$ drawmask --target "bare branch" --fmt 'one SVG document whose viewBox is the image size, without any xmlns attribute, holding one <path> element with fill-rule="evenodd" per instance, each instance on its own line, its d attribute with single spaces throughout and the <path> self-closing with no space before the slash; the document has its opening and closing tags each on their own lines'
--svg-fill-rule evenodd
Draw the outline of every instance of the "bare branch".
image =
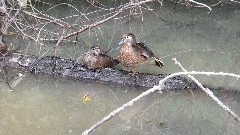
<svg viewBox="0 0 240 135">
<path fill-rule="evenodd" d="M 188 1 L 196 4 L 207 8 L 208 8 L 211 12 L 212 8 L 205 4 L 198 2 L 197 2 L 193 0 L 186 0 Z"/>
<path fill-rule="evenodd" d="M 154 87 L 150 89 L 145 92 L 144 92 L 138 96 L 122 106 L 117 109 L 113 111 L 108 115 L 101 120 L 99 121 L 91 127 L 83 132 L 82 135 L 87 135 L 92 132 L 99 126 L 105 122 L 109 120 L 117 114 L 119 113 L 128 107 L 132 106 L 135 102 L 139 100 L 145 96 L 149 95 L 149 94 L 154 92 L 158 90 L 162 90 L 163 89 L 159 84 L 158 86 L 154 86 Z"/>
<path fill-rule="evenodd" d="M 240 5 L 240 1 L 230 0 L 232 2 L 239 3 Z"/>
<path fill-rule="evenodd" d="M 224 109 L 226 111 L 239 123 L 240 123 L 240 119 L 239 116 L 238 116 L 229 108 L 225 105 L 214 95 L 212 91 L 207 88 L 204 88 L 202 84 L 196 79 L 191 75 L 189 74 L 186 75 L 193 80 L 201 89 L 211 97 L 214 101 L 218 103 L 218 105 Z M 234 77 L 239 78 L 240 76 L 240 75 L 236 75 L 231 73 L 232 74 L 226 73 L 222 73 L 224 72 L 219 73 L 209 72 L 210 73 L 205 72 L 206 75 L 218 75 L 225 76 L 225 75 Z M 176 64 L 178 65 L 181 70 L 187 73 L 187 70 L 183 68 L 183 67 L 176 59 L 175 57 L 173 60 L 175 63 Z M 190 73 L 189 71 L 188 73 Z"/>
<path fill-rule="evenodd" d="M 105 19 L 95 23 L 87 26 L 85 28 L 81 29 L 76 32 L 70 34 L 64 37 L 64 39 L 66 39 L 72 36 L 83 32 L 89 29 L 91 29 L 108 21 L 119 15 L 122 11 L 121 9 L 120 11 L 119 11 L 115 14 L 110 17 L 109 17 Z"/>
</svg>

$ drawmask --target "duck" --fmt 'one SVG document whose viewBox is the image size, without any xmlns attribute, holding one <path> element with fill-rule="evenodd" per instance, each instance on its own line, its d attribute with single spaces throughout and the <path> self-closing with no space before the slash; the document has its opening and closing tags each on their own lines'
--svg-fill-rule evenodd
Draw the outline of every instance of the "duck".
<svg viewBox="0 0 240 135">
<path fill-rule="evenodd" d="M 154 58 L 154 65 L 160 68 L 164 66 L 164 63 L 157 57 L 154 54 L 144 43 L 140 42 L 136 42 L 136 39 L 134 35 L 135 34 L 129 33 L 122 35 L 122 39 L 119 45 L 121 45 L 119 53 L 117 58 L 122 65 L 127 68 L 133 68 L 133 72 L 135 69 L 135 68 L 152 58 Z"/>
<path fill-rule="evenodd" d="M 111 68 L 118 64 L 120 62 L 116 59 L 112 58 L 104 53 L 103 54 L 99 45 L 96 46 L 92 46 L 86 54 L 85 52 L 85 55 L 83 59 L 83 64 L 89 69 L 96 69 L 109 67 Z"/>
</svg>

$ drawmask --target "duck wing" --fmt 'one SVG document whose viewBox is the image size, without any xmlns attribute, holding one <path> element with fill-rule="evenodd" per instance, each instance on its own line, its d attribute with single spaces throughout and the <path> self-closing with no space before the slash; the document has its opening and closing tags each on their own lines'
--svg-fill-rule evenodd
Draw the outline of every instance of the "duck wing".
<svg viewBox="0 0 240 135">
<path fill-rule="evenodd" d="M 150 58 L 154 58 L 155 60 L 155 65 L 161 68 L 163 65 L 164 67 L 164 64 L 160 59 L 156 57 L 152 51 L 143 43 L 136 43 L 136 45 L 134 47 L 139 54 L 144 57 L 148 59 Z"/>
<path fill-rule="evenodd" d="M 138 43 L 137 42 L 135 46 L 133 46 L 139 54 L 147 58 L 148 59 L 154 57 L 154 56 L 153 52 L 143 43 L 141 42 Z"/>
</svg>

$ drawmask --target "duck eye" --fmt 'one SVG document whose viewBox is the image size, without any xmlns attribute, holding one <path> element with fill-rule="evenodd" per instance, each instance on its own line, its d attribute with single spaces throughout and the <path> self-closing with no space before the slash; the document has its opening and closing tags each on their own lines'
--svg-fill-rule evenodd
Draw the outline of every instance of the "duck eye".
<svg viewBox="0 0 240 135">
<path fill-rule="evenodd" d="M 129 39 L 132 37 L 128 36 L 125 38 Z"/>
</svg>

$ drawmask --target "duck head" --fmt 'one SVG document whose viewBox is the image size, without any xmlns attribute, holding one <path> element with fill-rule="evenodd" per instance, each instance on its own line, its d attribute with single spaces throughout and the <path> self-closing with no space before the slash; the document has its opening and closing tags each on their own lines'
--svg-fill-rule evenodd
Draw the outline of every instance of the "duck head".
<svg viewBox="0 0 240 135">
<path fill-rule="evenodd" d="M 124 34 L 122 37 L 122 39 L 119 44 L 120 45 L 121 45 L 125 43 L 125 44 L 136 45 L 136 40 L 135 36 L 131 33 L 127 33 L 128 34 Z"/>
</svg>

